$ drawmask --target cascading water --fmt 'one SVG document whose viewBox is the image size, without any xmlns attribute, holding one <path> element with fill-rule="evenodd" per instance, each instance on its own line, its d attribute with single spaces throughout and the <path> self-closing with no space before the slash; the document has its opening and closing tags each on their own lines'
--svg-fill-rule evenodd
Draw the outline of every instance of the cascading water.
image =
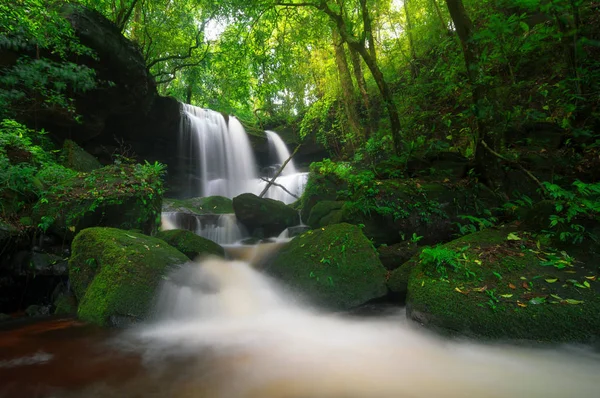
<svg viewBox="0 0 600 398">
<path fill-rule="evenodd" d="M 224 196 L 230 198 L 246 192 L 260 194 L 267 183 L 260 179 L 257 164 L 247 134 L 239 121 L 231 115 L 227 122 L 221 113 L 185 104 L 179 140 L 180 157 L 189 164 L 180 165 L 185 169 L 190 170 L 194 177 L 189 180 L 192 192 L 196 192 L 195 196 Z M 276 183 L 284 187 L 294 195 L 298 196 L 302 193 L 307 177 L 307 173 L 298 173 L 292 160 L 286 166 Z M 267 131 L 267 137 L 275 155 L 275 165 L 281 165 L 289 156 L 289 152 L 282 140 L 275 132 Z M 271 186 L 264 197 L 291 203 L 297 199 L 277 186 Z"/>
<path fill-rule="evenodd" d="M 535 350 L 523 347 L 483 345 L 464 341 L 443 341 L 408 323 L 401 313 L 378 319 L 366 319 L 321 313 L 301 305 L 302 301 L 290 296 L 274 281 L 254 270 L 246 263 L 209 259 L 200 264 L 193 264 L 176 271 L 163 283 L 156 307 L 157 321 L 133 333 L 134 346 L 140 348 L 147 363 L 183 363 L 176 372 L 178 379 L 167 373 L 157 384 L 170 397 L 258 398 L 307 397 L 332 398 L 392 398 L 401 397 L 424 398 L 458 398 L 469 397 L 492 398 L 590 398 L 598 396 L 597 378 L 600 371 L 600 360 L 597 356 L 568 351 Z"/>
</svg>

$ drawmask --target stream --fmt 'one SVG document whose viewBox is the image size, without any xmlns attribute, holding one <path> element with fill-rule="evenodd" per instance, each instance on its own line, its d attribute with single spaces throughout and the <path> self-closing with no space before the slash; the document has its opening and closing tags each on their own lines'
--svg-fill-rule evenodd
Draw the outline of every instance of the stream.
<svg viewBox="0 0 600 398">
<path fill-rule="evenodd" d="M 506 344 L 486 345 L 474 342 L 441 339 L 408 322 L 400 308 L 374 318 L 320 312 L 298 297 L 290 296 L 279 284 L 242 261 L 209 259 L 199 264 L 191 263 L 175 272 L 161 285 L 152 318 L 146 323 L 127 330 L 104 330 L 65 317 L 5 324 L 0 333 L 0 397 L 40 398 L 45 397 L 212 397 L 391 397 L 526 397 L 530 398 L 597 397 L 600 358 L 589 350 L 574 348 L 536 349 Z"/>
</svg>

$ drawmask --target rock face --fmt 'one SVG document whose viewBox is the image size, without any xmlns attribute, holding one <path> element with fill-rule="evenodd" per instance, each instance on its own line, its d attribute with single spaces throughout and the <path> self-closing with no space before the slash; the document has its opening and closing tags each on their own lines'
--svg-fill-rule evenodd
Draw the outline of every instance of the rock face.
<svg viewBox="0 0 600 398">
<path fill-rule="evenodd" d="M 386 295 L 387 291 L 385 283 L 386 271 L 379 260 L 374 248 L 358 227 L 343 223 L 307 232 L 295 238 L 280 251 L 266 266 L 267 273 L 281 280 L 292 288 L 305 295 L 317 305 L 334 310 L 347 310 Z"/>
<path fill-rule="evenodd" d="M 414 320 L 445 333 L 457 333 L 485 338 L 522 339 L 545 341 L 574 341 L 589 342 L 600 337 L 600 284 L 597 280 L 598 268 L 597 263 L 576 267 L 573 259 L 542 244 L 538 249 L 538 240 L 526 232 L 510 227 L 486 230 L 466 236 L 438 247 L 425 249 L 417 260 L 408 282 L 407 314 Z"/>
<path fill-rule="evenodd" d="M 93 156 L 85 151 L 73 141 L 68 139 L 64 141 L 61 157 L 62 163 L 65 167 L 81 172 L 89 172 L 102 167 L 99 161 Z"/>
<path fill-rule="evenodd" d="M 81 231 L 75 238 L 72 245 L 72 256 L 69 262 L 69 274 L 72 288 L 79 302 L 78 314 L 81 319 L 104 326 L 115 326 L 142 319 L 146 316 L 152 301 L 155 290 L 161 279 L 173 267 L 187 262 L 188 258 L 176 249 L 159 239 L 136 233 L 112 228 L 91 228 Z"/>
<path fill-rule="evenodd" d="M 233 199 L 233 206 L 237 219 L 248 228 L 251 233 L 256 233 L 259 229 L 265 237 L 277 236 L 285 229 L 299 224 L 299 217 L 297 211 L 288 206 L 283 202 L 271 199 L 261 198 L 251 193 L 247 193 L 238 196 Z"/>
<path fill-rule="evenodd" d="M 210 240 L 199 236 L 190 231 L 176 229 L 172 230 L 159 232 L 155 237 L 162 240 L 174 247 L 182 253 L 186 255 L 190 260 L 195 260 L 198 256 L 216 255 L 214 256 L 224 257 L 224 250 L 221 246 Z"/>
</svg>

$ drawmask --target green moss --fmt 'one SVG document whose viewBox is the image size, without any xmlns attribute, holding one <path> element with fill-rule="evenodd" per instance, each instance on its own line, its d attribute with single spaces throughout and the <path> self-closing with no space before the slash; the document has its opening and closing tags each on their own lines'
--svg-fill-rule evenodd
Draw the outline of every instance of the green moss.
<svg viewBox="0 0 600 398">
<path fill-rule="evenodd" d="M 318 228 L 318 227 L 336 223 L 337 222 L 331 222 L 339 219 L 337 223 L 341 222 L 341 217 L 342 213 L 338 211 L 344 206 L 345 202 L 341 201 L 323 201 L 317 203 L 311 210 L 310 215 L 308 219 L 307 224 L 313 228 Z M 335 215 L 331 214 L 335 212 Z"/>
<path fill-rule="evenodd" d="M 284 281 L 293 288 L 305 293 L 319 304 L 332 309 L 348 309 L 364 303 L 372 299 L 384 296 L 387 292 L 385 284 L 386 271 L 381 264 L 374 248 L 358 227 L 346 223 L 342 223 L 307 232 L 297 237 L 281 250 L 266 268 L 270 274 Z"/>
<path fill-rule="evenodd" d="M 196 214 L 229 214 L 234 212 L 233 207 L 232 200 L 228 198 L 220 196 L 212 196 L 208 197 L 203 197 L 184 199 L 163 199 L 163 211 L 168 212 L 186 212 Z"/>
<path fill-rule="evenodd" d="M 112 317 L 125 317 L 133 319 L 141 319 L 146 315 L 158 283 L 171 267 L 188 261 L 187 257 L 174 248 L 159 239 L 136 233 L 112 228 L 90 228 L 82 231 L 75 237 L 72 246 L 72 256 L 69 262 L 69 275 L 72 287 L 80 303 L 78 313 L 80 319 L 104 326 L 110 325 Z"/>
<path fill-rule="evenodd" d="M 198 256 L 211 255 L 216 255 L 222 257 L 225 255 L 224 250 L 221 246 L 212 241 L 199 236 L 190 231 L 174 229 L 172 230 L 159 232 L 156 236 L 156 238 L 161 239 L 178 250 L 192 260 L 196 259 Z"/>
<path fill-rule="evenodd" d="M 311 165 L 311 170 L 309 174 L 306 186 L 301 198 L 301 215 L 303 220 L 308 220 L 312 208 L 318 203 L 324 201 L 335 201 L 340 199 L 338 192 L 347 189 L 348 184 L 334 174 L 330 173 L 322 173 L 316 168 Z"/>
<path fill-rule="evenodd" d="M 576 267 L 556 268 L 551 265 L 542 266 L 543 259 L 551 259 L 551 250 L 541 245 L 539 249 L 537 240 L 525 232 L 518 232 L 515 228 L 507 227 L 479 232 L 448 243 L 444 247 L 461 252 L 460 260 L 474 275 L 469 276 L 464 273 L 448 271 L 448 278 L 443 280 L 420 260 L 410 275 L 408 286 L 408 306 L 411 317 L 432 327 L 450 333 L 470 334 L 480 337 L 522 339 L 546 341 L 587 341 L 600 336 L 600 282 L 584 278 L 598 275 L 598 266 L 593 270 Z M 506 240 L 509 233 L 513 234 L 520 240 Z M 573 282 L 588 286 L 583 288 L 575 287 Z"/>
<path fill-rule="evenodd" d="M 241 222 L 252 231 L 259 228 L 263 229 L 266 236 L 276 236 L 285 229 L 292 226 L 298 225 L 300 221 L 297 211 L 288 206 L 283 202 L 267 198 L 261 198 L 256 195 L 249 193 L 245 193 L 238 196 L 233 199 L 233 206 L 237 220 Z"/>
</svg>

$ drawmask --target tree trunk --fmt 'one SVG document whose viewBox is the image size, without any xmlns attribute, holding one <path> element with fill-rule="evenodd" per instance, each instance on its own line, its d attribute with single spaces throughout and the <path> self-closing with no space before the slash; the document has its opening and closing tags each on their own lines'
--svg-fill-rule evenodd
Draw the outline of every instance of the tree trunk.
<svg viewBox="0 0 600 398">
<path fill-rule="evenodd" d="M 500 174 L 499 164 L 497 160 L 486 155 L 482 142 L 487 142 L 490 146 L 492 150 L 497 150 L 497 144 L 498 140 L 491 136 L 485 125 L 485 121 L 482 112 L 482 108 L 485 95 L 484 87 L 481 85 L 480 72 L 478 64 L 478 54 L 477 49 L 472 39 L 473 31 L 473 24 L 464 7 L 462 0 L 446 0 L 449 11 L 462 47 L 468 79 L 472 89 L 472 100 L 475 112 L 476 129 L 475 142 L 475 161 L 482 180 L 493 189 L 498 188 L 497 180 Z"/>
<path fill-rule="evenodd" d="M 448 26 L 444 18 L 438 3 L 437 0 L 432 0 L 433 5 L 439 20 L 441 24 L 442 29 L 442 33 L 443 32 L 447 33 L 449 30 L 448 31 Z"/>
<path fill-rule="evenodd" d="M 364 131 L 365 129 L 365 138 L 367 139 L 371 136 L 374 125 L 374 119 L 373 121 L 371 106 L 366 84 L 366 81 L 363 74 L 360 56 L 353 48 L 349 48 L 350 58 L 352 63 L 354 76 L 362 99 L 363 111 L 363 116 L 366 121 Z"/>
<path fill-rule="evenodd" d="M 368 42 L 368 47 L 370 55 L 375 62 L 377 61 L 374 36 L 373 35 L 372 25 L 370 16 L 367 5 L 367 0 L 360 0 L 362 18 L 363 20 L 364 33 Z"/>
<path fill-rule="evenodd" d="M 364 137 L 357 111 L 356 112 L 355 93 L 351 76 L 344 48 L 344 43 L 335 29 L 332 29 L 332 34 L 333 44 L 340 83 L 342 90 L 343 102 L 350 126 L 355 136 Z"/>
<path fill-rule="evenodd" d="M 410 17 L 409 7 L 408 6 L 409 0 L 404 0 L 403 5 L 405 13 L 406 19 L 406 28 L 409 44 L 411 56 L 410 66 L 413 79 L 414 79 L 418 76 L 418 72 L 417 59 L 412 31 L 412 25 Z"/>
<path fill-rule="evenodd" d="M 370 51 L 365 47 L 365 42 L 352 36 L 341 14 L 338 14 L 327 5 L 326 1 L 322 0 L 318 8 L 325 12 L 336 25 L 338 32 L 343 40 L 362 57 L 365 63 L 369 69 L 377 85 L 385 105 L 390 121 L 390 129 L 396 154 L 400 154 L 402 147 L 400 118 L 392 96 L 391 91 L 377 63 L 376 58 L 373 58 Z"/>
</svg>

